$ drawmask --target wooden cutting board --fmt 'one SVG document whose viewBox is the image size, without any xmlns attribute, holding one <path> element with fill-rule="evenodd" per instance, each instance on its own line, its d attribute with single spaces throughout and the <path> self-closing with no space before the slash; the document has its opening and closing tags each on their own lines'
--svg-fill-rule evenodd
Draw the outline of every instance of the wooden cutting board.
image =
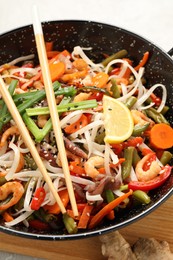
<svg viewBox="0 0 173 260">
<path fill-rule="evenodd" d="M 0 233 L 0 250 L 10 252 L 32 256 L 52 260 L 52 259 L 65 260 L 94 260 L 96 259 L 101 260 L 105 259 L 101 253 L 101 244 L 98 237 L 99 236 L 80 240 L 66 241 L 56 241 L 32 240 Z M 140 237 L 153 237 L 159 240 L 166 240 L 170 245 L 171 249 L 173 253 L 173 196 L 152 213 L 146 217 L 131 225 L 118 231 L 120 232 L 131 245 Z"/>
</svg>

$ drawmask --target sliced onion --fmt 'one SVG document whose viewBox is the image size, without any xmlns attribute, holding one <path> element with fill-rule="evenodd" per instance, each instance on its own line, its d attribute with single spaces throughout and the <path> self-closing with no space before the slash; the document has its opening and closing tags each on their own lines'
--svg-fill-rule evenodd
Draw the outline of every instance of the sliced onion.
<svg viewBox="0 0 173 260">
<path fill-rule="evenodd" d="M 103 201 L 103 199 L 100 194 L 93 195 L 91 194 L 87 191 L 86 192 L 86 197 L 87 201 L 93 201 L 91 202 L 99 201 Z"/>
<path fill-rule="evenodd" d="M 25 195 L 24 204 L 24 209 L 27 211 L 32 211 L 30 206 L 30 202 L 32 198 L 33 192 L 34 194 L 34 189 L 37 179 L 34 177 L 32 177 L 28 185 L 27 190 Z"/>
<path fill-rule="evenodd" d="M 131 168 L 130 177 L 131 181 L 138 181 L 138 179 L 134 170 L 132 166 Z"/>
<path fill-rule="evenodd" d="M 72 134 L 71 135 L 72 138 L 75 138 L 79 135 L 83 134 L 84 132 L 94 128 L 96 126 L 97 127 L 102 125 L 105 123 L 101 120 L 99 120 L 94 122 L 93 122 L 87 125 L 79 130 Z"/>
<path fill-rule="evenodd" d="M 9 227 L 16 225 L 21 222 L 27 219 L 33 212 L 34 211 L 28 211 L 30 212 L 26 212 L 13 220 L 9 222 L 5 222 L 5 224 L 8 228 Z"/>
<path fill-rule="evenodd" d="M 20 158 L 20 152 L 17 146 L 12 142 L 10 142 L 9 146 L 12 150 L 13 148 L 14 154 L 14 160 L 11 167 L 7 172 L 6 176 L 5 177 L 7 181 L 13 178 L 13 174 L 14 175 L 19 164 Z"/>
</svg>

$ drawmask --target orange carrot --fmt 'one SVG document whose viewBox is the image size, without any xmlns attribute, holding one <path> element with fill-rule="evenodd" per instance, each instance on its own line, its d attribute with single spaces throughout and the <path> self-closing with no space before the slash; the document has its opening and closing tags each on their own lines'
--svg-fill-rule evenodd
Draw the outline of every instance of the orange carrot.
<svg viewBox="0 0 173 260">
<path fill-rule="evenodd" d="M 47 52 L 50 51 L 52 51 L 53 47 L 53 41 L 49 42 L 45 42 L 45 47 Z"/>
<path fill-rule="evenodd" d="M 27 88 L 31 86 L 34 82 L 35 81 L 39 80 L 41 76 L 41 71 L 39 72 L 34 76 L 27 82 L 22 85 L 21 88 L 23 90 L 27 90 Z"/>
<path fill-rule="evenodd" d="M 173 128 L 170 126 L 164 123 L 158 123 L 160 124 L 155 124 L 152 128 L 150 132 L 150 142 L 155 148 L 160 149 L 167 149 L 172 147 L 173 145 Z"/>
<path fill-rule="evenodd" d="M 43 206 L 44 210 L 48 212 L 48 213 L 55 214 L 59 214 L 61 211 L 57 203 L 56 203 L 52 205 L 47 205 Z M 69 202 L 69 195 L 67 189 L 65 189 L 58 192 L 58 193 L 62 202 L 65 208 Z"/>
<path fill-rule="evenodd" d="M 74 216 L 73 210 L 69 209 L 67 209 L 67 213 L 69 216 L 75 220 L 79 220 L 81 216 L 81 214 L 82 213 L 78 212 L 78 216 Z"/>
<path fill-rule="evenodd" d="M 110 163 L 110 167 L 113 168 L 114 168 L 121 164 L 125 161 L 125 158 L 119 158 L 119 160 L 116 164 Z"/>
<path fill-rule="evenodd" d="M 75 122 L 70 125 L 66 126 L 64 130 L 67 134 L 71 134 L 74 133 L 88 124 L 88 122 L 87 115 L 86 117 L 83 113 L 82 116 Z"/>
<path fill-rule="evenodd" d="M 119 197 L 107 204 L 94 216 L 93 217 L 90 222 L 89 225 L 89 229 L 91 229 L 97 226 L 107 214 L 122 202 L 131 195 L 132 195 L 133 191 L 131 189 L 130 191 L 126 193 L 120 197 Z"/>
<path fill-rule="evenodd" d="M 87 203 L 83 211 L 78 224 L 78 228 L 83 229 L 87 228 L 88 223 L 90 219 L 90 215 L 93 208 L 93 205 L 89 205 Z"/>
<path fill-rule="evenodd" d="M 50 63 L 49 66 L 50 73 L 52 82 L 55 82 L 53 81 L 57 80 L 64 74 L 65 70 L 65 64 L 63 62 L 60 62 L 56 63 Z"/>
<path fill-rule="evenodd" d="M 111 210 L 107 215 L 106 217 L 110 220 L 113 220 L 115 218 L 115 214 L 114 210 Z"/>
<path fill-rule="evenodd" d="M 2 215 L 5 222 L 9 222 L 13 220 L 14 218 L 10 215 L 12 214 L 9 214 L 6 210 Z"/>
<path fill-rule="evenodd" d="M 53 59 L 51 58 L 57 57 L 55 56 L 59 54 L 59 52 L 57 51 L 47 51 L 46 54 L 47 52 L 47 58 L 49 59 Z"/>
<path fill-rule="evenodd" d="M 83 175 L 81 176 L 86 175 L 84 168 L 81 167 L 81 165 L 80 167 L 76 161 L 72 161 L 72 163 L 71 161 L 69 167 L 70 171 L 71 171 L 76 174 L 79 175 Z"/>
<path fill-rule="evenodd" d="M 92 79 L 92 81 L 93 85 L 99 88 L 101 88 L 105 87 L 106 83 L 108 82 L 108 78 L 109 78 L 108 74 L 107 74 L 103 72 L 99 72 L 99 73 L 95 75 Z"/>
<path fill-rule="evenodd" d="M 140 62 L 134 69 L 137 71 L 142 67 L 145 65 L 148 60 L 149 56 L 149 52 L 147 52 L 149 51 L 145 52 L 141 61 Z"/>
<path fill-rule="evenodd" d="M 130 76 L 132 72 L 131 72 L 130 68 L 127 68 L 123 76 L 122 77 L 122 78 L 129 79 Z M 127 61 L 130 65 L 132 65 L 132 61 L 131 60 L 127 58 L 123 58 L 123 60 Z"/>
</svg>

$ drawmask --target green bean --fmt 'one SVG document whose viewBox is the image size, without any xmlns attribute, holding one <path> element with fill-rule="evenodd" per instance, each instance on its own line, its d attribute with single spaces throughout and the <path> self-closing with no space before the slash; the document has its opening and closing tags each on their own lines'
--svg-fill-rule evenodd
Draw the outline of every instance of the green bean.
<svg viewBox="0 0 173 260">
<path fill-rule="evenodd" d="M 147 193 L 141 190 L 137 190 L 133 192 L 132 197 L 143 204 L 149 204 L 151 200 Z"/>
<path fill-rule="evenodd" d="M 129 97 L 126 101 L 125 104 L 130 110 L 132 108 L 137 101 L 137 98 L 133 96 Z"/>
<path fill-rule="evenodd" d="M 168 151 L 164 151 L 162 155 L 160 160 L 163 165 L 165 165 L 170 162 L 170 161 L 172 158 L 172 153 L 171 153 Z"/>
<path fill-rule="evenodd" d="M 136 148 L 134 148 L 133 156 L 133 160 L 132 163 L 133 167 L 136 167 L 137 164 L 141 159 Z"/>
<path fill-rule="evenodd" d="M 119 98 L 120 96 L 120 91 L 115 79 L 113 78 L 111 79 L 112 87 L 111 85 L 112 96 L 115 98 Z"/>
<path fill-rule="evenodd" d="M 88 86 L 80 88 L 79 89 L 78 91 L 85 91 L 85 92 L 89 90 L 92 90 L 94 92 L 101 92 L 109 96 L 111 95 L 110 92 L 103 88 L 99 88 L 95 86 Z"/>
<path fill-rule="evenodd" d="M 147 112 L 148 117 L 152 118 L 156 123 L 162 123 L 169 124 L 169 123 L 166 119 L 162 114 L 157 112 L 154 108 L 148 108 L 150 109 L 146 109 L 146 114 Z"/>
<path fill-rule="evenodd" d="M 109 203 L 115 199 L 113 192 L 109 189 L 105 191 L 106 199 L 108 203 Z"/>
<path fill-rule="evenodd" d="M 24 157 L 27 168 L 29 168 L 33 170 L 36 170 L 38 168 L 33 158 L 28 155 L 25 155 Z"/>
<path fill-rule="evenodd" d="M 125 160 L 122 164 L 122 176 L 123 180 L 124 180 L 130 176 L 132 164 L 133 159 L 134 147 L 129 146 L 129 147 L 124 150 L 124 156 Z"/>
<path fill-rule="evenodd" d="M 120 191 L 124 191 L 128 190 L 128 184 L 124 185 L 121 185 L 119 189 Z"/>
<path fill-rule="evenodd" d="M 69 234 L 73 234 L 77 233 L 78 230 L 77 227 L 75 220 L 72 218 L 66 213 L 64 213 L 63 216 L 63 221 L 66 228 Z"/>
<path fill-rule="evenodd" d="M 121 50 L 110 56 L 103 60 L 102 63 L 104 66 L 107 66 L 109 62 L 110 62 L 115 59 L 120 59 L 125 57 L 128 53 L 127 51 L 123 49 L 124 50 Z"/>
<path fill-rule="evenodd" d="M 168 111 L 170 108 L 168 106 L 164 106 L 161 112 L 162 115 L 165 115 Z"/>
<path fill-rule="evenodd" d="M 131 135 L 136 137 L 137 136 L 141 136 L 144 132 L 145 131 L 146 131 L 150 124 L 151 123 L 145 123 L 147 124 L 140 126 L 142 125 L 135 125 L 132 133 L 133 134 Z"/>
</svg>

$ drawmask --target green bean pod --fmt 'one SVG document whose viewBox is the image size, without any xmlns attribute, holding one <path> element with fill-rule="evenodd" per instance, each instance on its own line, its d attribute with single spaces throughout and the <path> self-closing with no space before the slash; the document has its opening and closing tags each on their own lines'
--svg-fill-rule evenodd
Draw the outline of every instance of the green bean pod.
<svg viewBox="0 0 173 260">
<path fill-rule="evenodd" d="M 109 62 L 110 62 L 115 59 L 120 59 L 125 57 L 128 53 L 127 51 L 123 49 L 124 50 L 121 50 L 113 54 L 102 61 L 103 66 L 107 66 Z"/>
<path fill-rule="evenodd" d="M 137 101 L 137 98 L 133 96 L 129 97 L 126 101 L 125 104 L 130 110 L 132 108 Z"/>
<path fill-rule="evenodd" d="M 113 78 L 111 79 L 112 87 L 111 85 L 112 96 L 115 98 L 119 98 L 120 96 L 120 91 L 115 79 Z"/>
<path fill-rule="evenodd" d="M 77 233 L 78 230 L 77 227 L 75 220 L 72 218 L 66 213 L 64 213 L 63 216 L 63 221 L 66 228 L 69 234 L 73 234 Z"/>
<path fill-rule="evenodd" d="M 157 123 L 164 123 L 169 125 L 169 123 L 163 115 L 164 114 L 159 113 L 153 108 L 148 108 L 150 109 L 146 109 L 147 116 L 151 118 Z"/>
<path fill-rule="evenodd" d="M 143 191 L 139 190 L 137 190 L 133 192 L 132 197 L 138 201 L 143 204 L 149 204 L 151 200 L 147 193 Z"/>
<path fill-rule="evenodd" d="M 132 164 L 133 159 L 134 147 L 129 147 L 125 149 L 124 152 L 124 156 L 125 160 L 122 164 L 122 176 L 123 180 L 124 180 L 130 176 Z"/>
<path fill-rule="evenodd" d="M 134 126 L 133 133 L 132 131 L 132 136 L 136 136 L 134 137 L 138 136 L 141 136 L 144 132 L 145 131 L 146 131 L 150 124 L 151 123 L 147 123 L 144 125 L 138 125 L 138 124 Z"/>
<path fill-rule="evenodd" d="M 169 163 L 172 158 L 172 153 L 171 153 L 168 151 L 164 151 L 162 155 L 160 160 L 163 165 L 165 165 Z"/>
<path fill-rule="evenodd" d="M 134 168 L 135 168 L 137 164 L 141 159 L 136 148 L 134 148 L 133 157 L 133 159 L 132 164 Z"/>
<path fill-rule="evenodd" d="M 108 203 L 109 203 L 115 199 L 113 192 L 109 189 L 105 191 L 106 199 Z"/>
</svg>

